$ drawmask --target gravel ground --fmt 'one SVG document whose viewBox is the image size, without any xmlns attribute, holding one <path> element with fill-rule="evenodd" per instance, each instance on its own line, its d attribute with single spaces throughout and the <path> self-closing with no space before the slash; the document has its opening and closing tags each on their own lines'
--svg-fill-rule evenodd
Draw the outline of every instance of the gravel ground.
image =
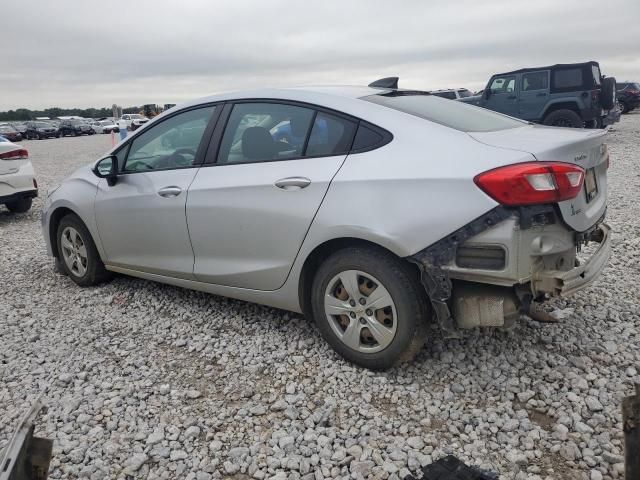
<svg viewBox="0 0 640 480">
<path fill-rule="evenodd" d="M 348 365 L 328 348 L 314 327 L 300 316 L 255 305 L 124 277 L 98 288 L 79 289 L 68 278 L 55 274 L 41 239 L 38 198 L 32 213 L 12 216 L 0 206 L 0 281 L 4 288 L 0 307 L 0 448 L 35 397 L 48 386 L 49 411 L 39 419 L 39 433 L 55 440 L 51 478 L 129 478 L 246 479 L 399 478 L 449 453 L 478 466 L 500 472 L 503 478 L 587 479 L 622 478 L 623 443 L 619 402 L 640 378 L 640 293 L 640 210 L 638 206 L 640 113 L 625 116 L 608 138 L 611 151 L 609 222 L 614 230 L 614 255 L 600 282 L 572 298 L 556 302 L 559 324 L 543 325 L 525 319 L 510 333 L 494 331 L 471 332 L 464 340 L 442 340 L 436 331 L 414 363 L 379 374 Z M 110 147 L 110 137 L 98 136 L 27 142 L 42 192 Z"/>
</svg>

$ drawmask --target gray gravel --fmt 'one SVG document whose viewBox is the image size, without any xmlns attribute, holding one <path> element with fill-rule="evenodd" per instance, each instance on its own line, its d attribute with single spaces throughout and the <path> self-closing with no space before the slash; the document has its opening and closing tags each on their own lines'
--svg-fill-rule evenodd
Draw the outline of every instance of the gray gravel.
<svg viewBox="0 0 640 480">
<path fill-rule="evenodd" d="M 609 136 L 611 153 L 609 222 L 615 230 L 614 255 L 600 282 L 570 299 L 555 302 L 558 325 L 544 325 L 524 320 L 511 332 L 470 332 L 464 340 L 442 340 L 436 331 L 414 363 L 382 373 L 369 372 L 345 363 L 325 345 L 315 328 L 300 316 L 259 306 L 124 277 L 98 288 L 79 289 L 67 278 L 55 274 L 45 253 L 39 226 L 39 198 L 32 213 L 14 216 L 0 208 L 0 280 L 3 290 L 0 307 L 0 448 L 34 398 L 48 386 L 49 409 L 39 422 L 39 433 L 55 440 L 51 478 L 183 478 L 201 480 L 216 478 L 254 479 L 398 478 L 451 452 L 469 463 L 500 472 L 503 478 L 598 479 L 621 478 L 623 455 L 620 400 L 632 392 L 632 381 L 639 381 L 640 273 L 640 177 L 638 173 L 640 114 L 626 115 Z M 109 136 L 27 142 L 42 191 L 109 148 Z"/>
</svg>

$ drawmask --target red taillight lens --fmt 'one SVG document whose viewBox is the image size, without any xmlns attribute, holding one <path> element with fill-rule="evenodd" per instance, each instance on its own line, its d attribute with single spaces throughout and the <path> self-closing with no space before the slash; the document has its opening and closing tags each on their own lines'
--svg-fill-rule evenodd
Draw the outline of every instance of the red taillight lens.
<svg viewBox="0 0 640 480">
<path fill-rule="evenodd" d="M 572 164 L 557 162 L 528 162 L 496 168 L 478 175 L 474 178 L 474 182 L 488 195 L 501 204 L 508 206 L 516 206 L 551 203 L 555 203 L 576 197 L 582 188 L 585 171 L 581 167 Z"/>
<path fill-rule="evenodd" d="M 640 90 L 634 89 L 630 89 L 628 90 L 627 91 L 627 92 L 633 94 L 633 95 L 637 95 L 640 94 Z"/>
<path fill-rule="evenodd" d="M 17 149 L 19 150 L 15 150 L 3 153 L 0 153 L 0 160 L 11 160 L 28 159 L 28 151 L 25 149 Z"/>
</svg>

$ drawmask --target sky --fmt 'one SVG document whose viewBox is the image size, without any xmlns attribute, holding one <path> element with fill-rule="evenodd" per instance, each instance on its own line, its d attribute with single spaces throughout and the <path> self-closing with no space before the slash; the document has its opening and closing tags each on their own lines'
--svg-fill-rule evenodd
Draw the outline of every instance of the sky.
<svg viewBox="0 0 640 480">
<path fill-rule="evenodd" d="M 452 87 L 482 89 L 492 74 L 524 67 L 598 60 L 603 74 L 622 80 L 640 81 L 640 0 L 392 0 L 267 0 L 137 0 L 100 2 L 93 0 L 30 0 L 28 10 L 20 0 L 3 2 L 0 18 L 0 110 L 21 108 L 122 106 L 176 103 L 218 92 L 270 86 L 329 85 L 361 85 L 386 76 L 400 76 L 400 87 L 427 90 Z"/>
</svg>

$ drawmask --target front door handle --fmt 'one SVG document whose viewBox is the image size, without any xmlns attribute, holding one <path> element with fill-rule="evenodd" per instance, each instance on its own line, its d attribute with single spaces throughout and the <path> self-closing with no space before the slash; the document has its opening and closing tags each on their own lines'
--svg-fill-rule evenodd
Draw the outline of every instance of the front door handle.
<svg viewBox="0 0 640 480">
<path fill-rule="evenodd" d="M 288 177 L 279 180 L 275 182 L 275 186 L 284 190 L 297 190 L 305 188 L 311 183 L 311 180 L 305 177 Z"/>
<path fill-rule="evenodd" d="M 543 97 L 547 95 L 546 93 L 539 93 L 535 96 L 539 97 Z"/>
<path fill-rule="evenodd" d="M 175 197 L 181 194 L 182 190 L 180 187 L 174 186 L 168 186 L 159 190 L 157 193 L 162 197 L 168 198 Z"/>
</svg>

